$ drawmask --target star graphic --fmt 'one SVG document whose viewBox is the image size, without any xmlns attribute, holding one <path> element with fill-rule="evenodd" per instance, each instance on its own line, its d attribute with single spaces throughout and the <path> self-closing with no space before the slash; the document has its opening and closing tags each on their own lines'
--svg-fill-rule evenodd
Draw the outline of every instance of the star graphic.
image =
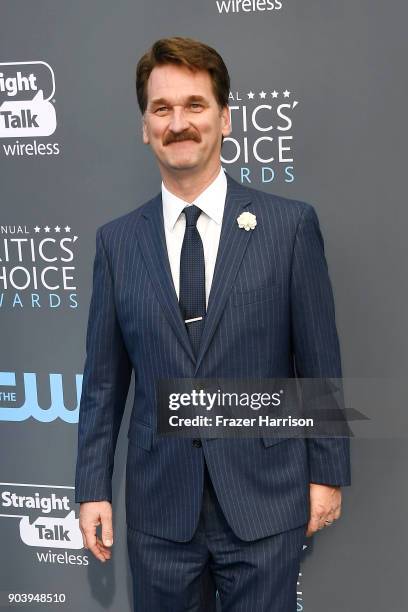
<svg viewBox="0 0 408 612">
<path fill-rule="evenodd" d="M 287 98 L 289 97 L 291 92 L 287 90 L 286 89 L 283 93 L 284 97 Z"/>
<path fill-rule="evenodd" d="M 266 96 L 266 92 L 265 92 L 262 90 L 259 94 L 260 98 L 264 99 Z"/>
<path fill-rule="evenodd" d="M 37 225 L 34 227 L 34 231 L 37 233 L 39 232 L 41 228 Z"/>
<path fill-rule="evenodd" d="M 50 228 L 49 226 L 45 226 L 44 229 L 45 232 L 48 233 L 50 232 Z"/>
<path fill-rule="evenodd" d="M 56 225 L 54 229 L 55 229 L 55 232 L 59 233 L 61 229 L 60 226 Z"/>
<path fill-rule="evenodd" d="M 273 92 L 271 92 L 273 98 L 277 98 L 278 97 L 278 93 L 275 89 Z"/>
<path fill-rule="evenodd" d="M 254 93 L 251 91 L 247 94 L 249 99 L 253 99 L 254 97 Z"/>
<path fill-rule="evenodd" d="M 65 232 L 70 232 L 71 230 L 72 229 L 68 226 L 65 226 Z"/>
</svg>

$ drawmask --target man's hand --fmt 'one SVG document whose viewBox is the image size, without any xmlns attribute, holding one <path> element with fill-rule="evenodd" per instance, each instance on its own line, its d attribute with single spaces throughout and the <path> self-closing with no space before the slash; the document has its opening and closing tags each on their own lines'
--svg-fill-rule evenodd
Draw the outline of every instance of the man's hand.
<svg viewBox="0 0 408 612">
<path fill-rule="evenodd" d="M 112 510 L 111 502 L 105 501 L 93 501 L 91 502 L 84 502 L 80 503 L 79 523 L 83 538 L 85 548 L 88 548 L 94 555 L 98 559 L 103 562 L 111 558 L 111 552 L 110 548 L 113 543 Z M 96 528 L 100 523 L 102 526 L 102 540 L 96 535 Z"/>
<path fill-rule="evenodd" d="M 314 483 L 310 483 L 310 517 L 306 533 L 307 538 L 315 532 L 331 524 L 341 516 L 341 501 L 342 495 L 340 487 L 336 487 Z"/>
</svg>

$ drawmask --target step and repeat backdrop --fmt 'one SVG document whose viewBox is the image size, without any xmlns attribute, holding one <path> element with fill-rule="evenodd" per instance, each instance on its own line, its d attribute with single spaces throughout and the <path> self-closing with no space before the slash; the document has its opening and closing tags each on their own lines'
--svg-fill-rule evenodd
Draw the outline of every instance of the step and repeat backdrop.
<svg viewBox="0 0 408 612">
<path fill-rule="evenodd" d="M 361 0 L 354 3 L 319 0 L 163 0 L 69 2 L 6 0 L 2 6 L 0 33 L 0 154 L 1 182 L 0 249 L 0 423 L 0 535 L 1 541 L 0 608 L 78 611 L 131 610 L 132 593 L 126 546 L 124 480 L 131 387 L 117 447 L 113 487 L 115 543 L 111 562 L 101 565 L 83 546 L 73 494 L 78 417 L 85 353 L 85 336 L 91 290 L 96 227 L 137 207 L 160 191 L 160 176 L 152 151 L 142 143 L 140 114 L 135 96 L 135 67 L 139 58 L 157 38 L 189 35 L 215 47 L 225 60 L 231 76 L 230 105 L 233 131 L 222 148 L 222 166 L 240 183 L 313 204 L 319 216 L 333 285 L 345 377 L 402 380 L 407 370 L 406 180 L 406 7 L 402 1 Z M 307 541 L 298 583 L 297 612 L 377 611 L 402 612 L 408 605 L 406 588 L 408 494 L 405 475 L 408 459 L 406 430 L 390 436 L 386 429 L 375 437 L 352 439 L 352 487 L 345 489 L 342 520 Z M 396 408 L 392 400 L 383 404 L 386 421 L 392 422 Z"/>
</svg>

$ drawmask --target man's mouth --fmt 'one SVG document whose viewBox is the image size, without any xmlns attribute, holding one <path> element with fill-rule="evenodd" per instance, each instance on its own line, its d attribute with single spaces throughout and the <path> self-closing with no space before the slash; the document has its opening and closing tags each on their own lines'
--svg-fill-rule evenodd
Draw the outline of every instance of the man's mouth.
<svg viewBox="0 0 408 612">
<path fill-rule="evenodd" d="M 182 144 L 187 142 L 188 143 L 197 142 L 192 139 L 184 139 L 186 140 L 178 141 L 173 141 L 170 143 L 168 144 Z"/>
</svg>

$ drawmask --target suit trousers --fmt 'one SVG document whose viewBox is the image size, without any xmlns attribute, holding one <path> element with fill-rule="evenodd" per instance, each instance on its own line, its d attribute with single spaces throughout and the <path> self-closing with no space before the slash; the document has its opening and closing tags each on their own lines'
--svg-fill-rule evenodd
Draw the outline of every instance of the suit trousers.
<svg viewBox="0 0 408 612">
<path fill-rule="evenodd" d="M 134 612 L 214 612 L 220 609 L 224 612 L 295 612 L 297 608 L 296 601 L 298 573 L 305 535 L 306 525 L 264 538 L 248 542 L 237 537 L 228 525 L 216 496 L 206 464 L 205 465 L 203 500 L 198 526 L 192 539 L 187 542 L 176 542 L 147 534 L 127 527 L 127 544 L 133 584 Z"/>
</svg>

